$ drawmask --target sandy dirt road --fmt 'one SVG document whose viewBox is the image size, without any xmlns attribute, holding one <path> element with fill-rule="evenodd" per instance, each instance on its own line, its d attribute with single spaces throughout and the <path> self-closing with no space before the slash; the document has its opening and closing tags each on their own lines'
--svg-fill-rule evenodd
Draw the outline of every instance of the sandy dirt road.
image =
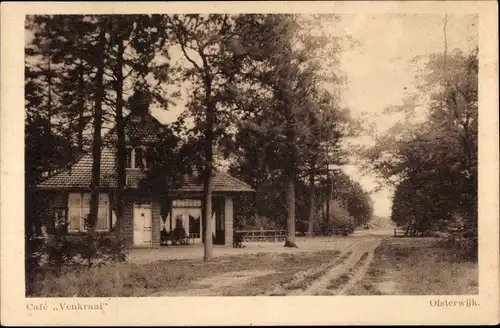
<svg viewBox="0 0 500 328">
<path fill-rule="evenodd" d="M 366 232 L 348 237 L 316 239 L 315 241 L 301 242 L 301 249 L 294 252 L 311 252 L 328 249 L 340 251 L 338 255 L 320 265 L 295 272 L 293 279 L 279 284 L 269 284 L 269 277 L 280 273 L 275 270 L 255 270 L 251 268 L 245 271 L 229 272 L 194 281 L 192 289 L 181 291 L 167 291 L 159 292 L 158 295 L 165 296 L 223 296 L 228 289 L 241 290 L 241 295 L 251 294 L 249 290 L 254 286 L 268 286 L 262 295 L 307 295 L 345 295 L 353 285 L 362 280 L 373 258 L 375 249 L 386 236 L 378 234 L 372 235 Z M 294 251 L 285 249 L 287 252 Z"/>
<path fill-rule="evenodd" d="M 382 238 L 372 237 L 366 237 L 364 238 L 356 238 L 356 241 L 344 250 L 338 258 L 332 260 L 329 267 L 316 279 L 304 289 L 295 290 L 287 295 L 342 295 L 346 293 L 351 286 L 362 279 L 367 270 L 369 265 L 373 258 L 374 252 Z"/>
</svg>

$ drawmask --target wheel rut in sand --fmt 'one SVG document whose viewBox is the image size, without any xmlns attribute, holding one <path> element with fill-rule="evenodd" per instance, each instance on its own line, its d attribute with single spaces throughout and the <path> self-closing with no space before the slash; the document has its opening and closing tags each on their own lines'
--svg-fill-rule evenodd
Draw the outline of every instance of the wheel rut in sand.
<svg viewBox="0 0 500 328">
<path fill-rule="evenodd" d="M 291 278 L 278 284 L 259 295 L 273 296 L 298 295 L 342 295 L 347 293 L 358 281 L 362 280 L 374 256 L 374 252 L 380 241 L 379 237 L 354 241 L 342 250 L 342 252 L 327 262 L 309 269 L 296 272 Z M 257 283 L 262 278 L 274 274 L 274 270 L 244 270 L 246 271 L 229 272 L 201 279 L 193 282 L 190 288 L 180 290 L 160 291 L 150 296 L 223 296 L 228 287 L 243 286 L 250 281 L 257 279 Z"/>
<path fill-rule="evenodd" d="M 348 258 L 353 252 L 349 250 L 355 245 L 352 244 L 346 248 L 343 253 L 341 253 L 339 257 L 335 257 L 332 261 L 314 268 L 297 272 L 292 279 L 288 282 L 280 286 L 277 286 L 265 295 L 272 296 L 298 295 L 310 285 L 317 279 L 321 277 L 333 267 L 337 265 Z"/>
<path fill-rule="evenodd" d="M 375 250 L 380 243 L 380 239 L 374 239 L 358 244 L 354 244 L 345 255 L 350 254 L 341 262 L 342 256 L 337 260 L 332 262 L 328 270 L 325 270 L 322 275 L 313 281 L 307 288 L 300 290 L 294 290 L 286 295 L 343 295 L 357 282 L 363 278 L 373 258 Z"/>
<path fill-rule="evenodd" d="M 359 267 L 356 268 L 353 275 L 350 280 L 338 290 L 335 294 L 338 295 L 346 295 L 349 290 L 358 282 L 362 280 L 366 273 L 374 257 L 374 253 L 379 243 L 379 241 L 372 250 L 368 252 L 366 258 L 362 261 L 360 263 Z"/>
</svg>

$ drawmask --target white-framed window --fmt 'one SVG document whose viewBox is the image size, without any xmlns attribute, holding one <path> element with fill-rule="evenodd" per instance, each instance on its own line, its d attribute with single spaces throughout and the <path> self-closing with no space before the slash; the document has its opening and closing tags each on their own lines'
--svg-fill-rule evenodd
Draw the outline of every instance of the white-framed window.
<svg viewBox="0 0 500 328">
<path fill-rule="evenodd" d="M 126 167 L 130 169 L 146 169 L 147 167 L 146 156 L 146 147 L 142 146 L 137 146 L 139 147 L 127 147 L 127 154 Z"/>
<path fill-rule="evenodd" d="M 90 193 L 70 193 L 68 201 L 68 232 L 76 232 L 80 231 L 83 232 L 87 231 L 85 221 L 90 211 Z M 99 196 L 98 212 L 96 226 L 96 231 L 109 231 L 110 227 L 109 196 L 107 193 L 100 193 Z"/>
</svg>

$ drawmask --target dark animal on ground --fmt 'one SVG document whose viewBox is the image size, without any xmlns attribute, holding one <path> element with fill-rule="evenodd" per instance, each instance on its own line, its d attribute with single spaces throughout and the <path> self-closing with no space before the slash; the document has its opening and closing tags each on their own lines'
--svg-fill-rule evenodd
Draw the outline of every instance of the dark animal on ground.
<svg viewBox="0 0 500 328">
<path fill-rule="evenodd" d="M 243 248 L 246 246 L 242 245 L 242 243 L 244 238 L 244 234 L 242 233 L 235 233 L 237 232 L 233 233 L 233 248 Z"/>
</svg>

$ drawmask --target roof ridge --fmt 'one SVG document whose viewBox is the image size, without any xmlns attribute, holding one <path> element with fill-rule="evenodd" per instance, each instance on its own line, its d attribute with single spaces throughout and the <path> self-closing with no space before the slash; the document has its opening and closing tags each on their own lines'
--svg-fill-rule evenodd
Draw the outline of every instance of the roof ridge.
<svg viewBox="0 0 500 328">
<path fill-rule="evenodd" d="M 102 141 L 108 141 L 108 140 L 116 130 L 116 122 L 102 138 Z M 130 113 L 123 117 L 124 124 L 125 126 L 126 120 L 128 120 L 130 117 Z"/>
</svg>

